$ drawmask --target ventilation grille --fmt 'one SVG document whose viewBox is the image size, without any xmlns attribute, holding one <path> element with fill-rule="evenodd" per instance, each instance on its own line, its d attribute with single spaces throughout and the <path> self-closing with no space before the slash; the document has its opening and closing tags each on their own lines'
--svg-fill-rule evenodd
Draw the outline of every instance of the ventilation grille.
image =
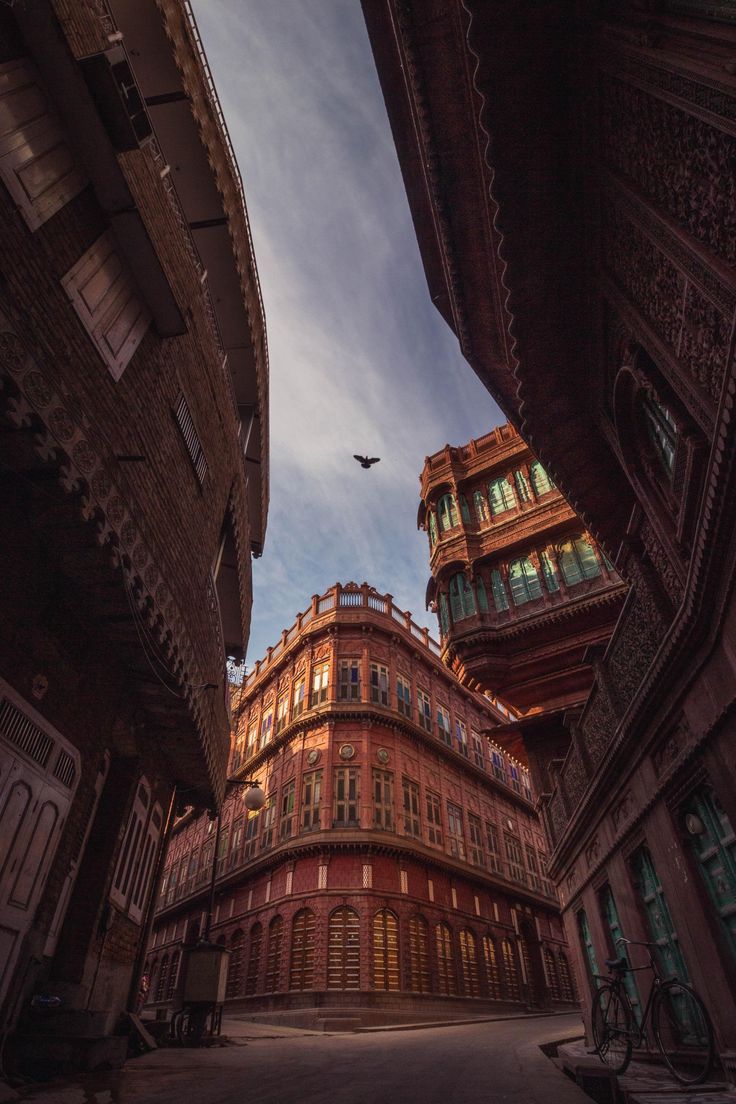
<svg viewBox="0 0 736 1104">
<path fill-rule="evenodd" d="M 72 757 L 64 751 L 60 750 L 53 772 L 54 777 L 64 786 L 71 789 L 75 779 L 75 763 Z"/>
<path fill-rule="evenodd" d="M 47 764 L 55 742 L 25 714 L 8 700 L 4 698 L 0 703 L 0 734 L 40 765 L 45 768 Z"/>
<path fill-rule="evenodd" d="M 184 395 L 180 394 L 175 407 L 175 416 L 188 452 L 200 483 L 204 483 L 207 471 L 207 463 Z"/>
</svg>

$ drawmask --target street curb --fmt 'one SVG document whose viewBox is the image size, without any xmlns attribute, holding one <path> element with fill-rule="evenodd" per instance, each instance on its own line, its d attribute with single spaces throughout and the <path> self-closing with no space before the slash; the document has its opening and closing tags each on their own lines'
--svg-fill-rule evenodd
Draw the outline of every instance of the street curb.
<svg viewBox="0 0 736 1104">
<path fill-rule="evenodd" d="M 552 1019 L 563 1016 L 575 1015 L 575 1012 L 541 1012 L 518 1015 L 513 1015 L 486 1017 L 477 1017 L 470 1019 L 416 1023 L 355 1028 L 343 1033 L 376 1033 L 392 1031 L 422 1030 L 440 1027 L 453 1027 L 473 1024 L 535 1019 L 541 1018 Z M 333 1031 L 329 1034 L 341 1034 Z"/>
</svg>

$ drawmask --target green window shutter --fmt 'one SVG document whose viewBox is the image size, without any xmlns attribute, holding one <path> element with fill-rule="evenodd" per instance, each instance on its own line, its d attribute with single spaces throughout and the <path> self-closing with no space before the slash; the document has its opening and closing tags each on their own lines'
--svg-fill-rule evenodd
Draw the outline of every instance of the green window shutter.
<svg viewBox="0 0 736 1104">
<path fill-rule="evenodd" d="M 449 613 L 447 596 L 443 593 L 440 593 L 439 598 L 439 615 L 441 632 L 444 637 L 449 633 Z"/>
<path fill-rule="evenodd" d="M 465 496 L 461 495 L 459 499 L 462 522 L 469 525 L 471 520 L 467 500 Z"/>
<path fill-rule="evenodd" d="M 460 578 L 462 587 L 463 599 L 463 608 L 465 617 L 474 616 L 476 612 L 475 600 L 472 586 L 463 574 Z"/>
<path fill-rule="evenodd" d="M 558 561 L 565 583 L 569 586 L 573 586 L 579 583 L 583 578 L 581 567 L 572 541 L 567 541 L 560 545 L 558 549 Z"/>
<path fill-rule="evenodd" d="M 463 585 L 464 579 L 463 575 L 455 574 L 450 581 L 450 607 L 453 621 L 456 622 L 463 619 L 465 616 L 463 600 Z"/>
<path fill-rule="evenodd" d="M 476 590 L 478 606 L 480 612 L 488 612 L 488 602 L 485 588 L 483 580 L 481 577 L 477 577 L 476 584 Z"/>
<path fill-rule="evenodd" d="M 587 915 L 583 909 L 578 914 L 578 924 L 581 942 L 583 947 L 593 983 L 597 985 L 596 977 L 600 975 L 600 970 L 598 964 Z"/>
<path fill-rule="evenodd" d="M 476 514 L 479 524 L 481 524 L 488 520 L 488 507 L 483 492 L 477 489 L 474 494 L 474 503 Z"/>
<path fill-rule="evenodd" d="M 647 847 L 642 847 L 634 855 L 632 861 L 634 880 L 647 920 L 651 940 L 657 943 L 657 951 L 664 976 L 676 976 L 682 980 L 689 981 L 688 974 L 663 890 L 658 878 L 652 857 Z"/>
<path fill-rule="evenodd" d="M 503 512 L 511 508 L 514 504 L 513 493 L 506 479 L 499 479 L 493 481 L 489 486 L 489 499 L 491 508 L 491 512 L 494 516 Z"/>
<path fill-rule="evenodd" d="M 499 569 L 493 569 L 491 576 L 492 590 L 494 605 L 497 611 L 502 612 L 508 610 L 509 606 L 508 599 L 504 582 Z"/>
<path fill-rule="evenodd" d="M 720 925 L 726 944 L 736 960 L 736 835 L 727 815 L 711 787 L 703 787 L 694 794 L 685 810 L 686 816 L 685 823 L 692 850 Z"/>
<path fill-rule="evenodd" d="M 514 478 L 518 494 L 520 501 L 525 502 L 531 501 L 531 495 L 526 478 L 523 472 L 517 469 L 514 473 Z"/>
<path fill-rule="evenodd" d="M 509 581 L 513 600 L 515 605 L 522 605 L 541 596 L 542 590 L 537 571 L 527 556 L 513 562 L 509 568 Z"/>
<path fill-rule="evenodd" d="M 513 489 L 507 478 L 501 481 L 501 488 L 506 510 L 513 509 L 517 504 Z"/>
<path fill-rule="evenodd" d="M 560 588 L 556 570 L 547 552 L 542 552 L 540 557 L 544 579 L 547 589 L 551 593 L 558 592 Z"/>
<path fill-rule="evenodd" d="M 594 550 L 591 544 L 584 536 L 575 540 L 574 544 L 582 573 L 584 578 L 591 578 L 599 576 L 601 573 L 600 567 Z"/>
<path fill-rule="evenodd" d="M 539 461 L 532 462 L 530 470 L 530 475 L 532 486 L 538 497 L 550 491 L 554 486 L 547 473 Z"/>
<path fill-rule="evenodd" d="M 615 901 L 610 886 L 606 886 L 603 892 L 602 900 L 605 919 L 608 925 L 614 954 L 617 957 L 621 955 L 629 957 L 624 944 L 618 944 L 617 940 L 623 935 Z M 635 979 L 631 973 L 627 972 L 624 976 L 624 985 L 632 1005 L 635 1016 L 640 1023 L 641 1017 L 641 1004 Z"/>
</svg>

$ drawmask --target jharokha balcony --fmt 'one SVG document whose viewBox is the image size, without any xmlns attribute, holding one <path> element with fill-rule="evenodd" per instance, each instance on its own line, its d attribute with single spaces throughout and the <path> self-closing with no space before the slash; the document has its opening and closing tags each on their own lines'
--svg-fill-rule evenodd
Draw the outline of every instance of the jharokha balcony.
<svg viewBox="0 0 736 1104">
<path fill-rule="evenodd" d="M 627 590 L 609 561 L 515 430 L 507 424 L 461 448 L 447 447 L 427 459 L 420 479 L 422 497 L 417 522 L 429 535 L 431 577 L 427 589 L 427 604 L 438 613 L 443 658 L 467 685 L 495 694 L 522 711 L 577 707 L 585 698 L 593 680 L 586 658 L 589 649 L 609 640 Z"/>
</svg>

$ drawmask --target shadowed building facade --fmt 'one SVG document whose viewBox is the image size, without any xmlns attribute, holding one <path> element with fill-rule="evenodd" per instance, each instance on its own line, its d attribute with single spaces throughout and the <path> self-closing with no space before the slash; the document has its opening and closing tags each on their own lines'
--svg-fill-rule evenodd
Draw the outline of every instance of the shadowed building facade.
<svg viewBox="0 0 736 1104">
<path fill-rule="evenodd" d="M 731 1079 L 736 1078 L 736 810 L 734 606 L 736 463 L 734 336 L 736 305 L 733 169 L 736 92 L 732 56 L 736 27 L 732 5 L 670 0 L 581 4 L 534 3 L 490 4 L 480 0 L 362 0 L 432 299 L 459 339 L 462 352 L 630 588 L 610 643 L 588 651 L 595 678 L 582 710 L 537 714 L 495 735 L 527 750 L 550 843 L 550 864 L 586 994 L 619 936 L 658 941 L 663 971 L 688 978 L 704 996 L 715 1024 L 719 1053 Z"/>
<path fill-rule="evenodd" d="M 2 429 L 0 703 L 0 1019 L 3 1031 L 18 1025 L 31 1072 L 40 1071 L 44 1053 L 56 1064 L 121 1060 L 128 1042 L 118 1031 L 122 1011 L 135 1007 L 143 932 L 177 793 L 205 806 L 218 806 L 224 793 L 230 726 L 226 661 L 244 651 L 251 619 L 251 556 L 263 548 L 268 500 L 268 369 L 263 312 L 240 177 L 190 7 L 182 1 L 37 2 L 0 8 L 0 237 L 4 268 L 0 300 L 0 422 Z M 30 1003 L 35 994 L 59 1003 L 54 1017 Z"/>
<path fill-rule="evenodd" d="M 575 994 L 528 776 L 520 764 L 480 734 L 509 712 L 462 685 L 441 663 L 439 646 L 386 596 L 365 585 L 336 586 L 317 598 L 233 694 L 232 776 L 258 780 L 268 797 L 265 809 L 249 818 L 238 793 L 226 799 L 222 817 L 212 937 L 230 950 L 226 1001 L 241 1012 L 298 1024 L 340 1013 L 364 1023 L 466 1015 L 489 1009 L 570 1006 Z M 203 933 L 216 832 L 209 818 L 186 816 L 174 831 L 149 953 L 149 1006 L 177 1005 L 184 948 Z"/>
</svg>

